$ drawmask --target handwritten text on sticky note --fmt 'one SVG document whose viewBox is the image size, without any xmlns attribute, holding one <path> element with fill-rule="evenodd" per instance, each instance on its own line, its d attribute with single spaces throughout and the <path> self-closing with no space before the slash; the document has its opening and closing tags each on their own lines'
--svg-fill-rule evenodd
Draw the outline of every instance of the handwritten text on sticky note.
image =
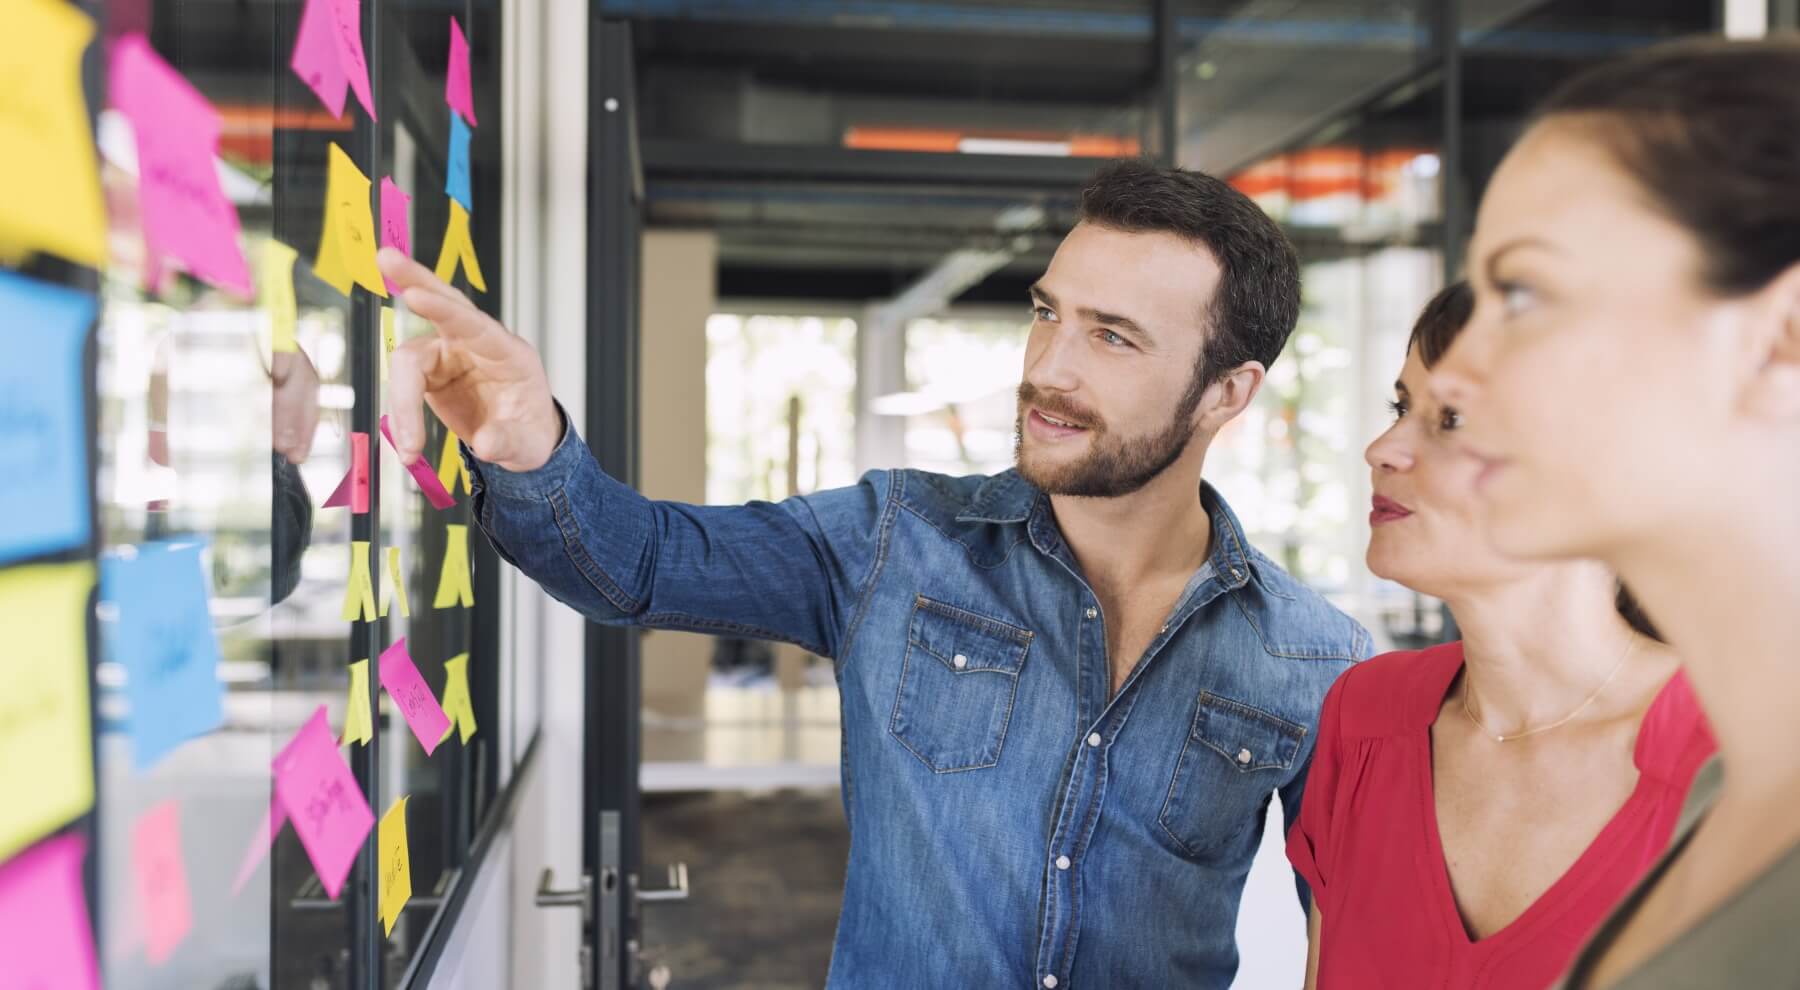
<svg viewBox="0 0 1800 990">
<path fill-rule="evenodd" d="M 322 704 L 274 760 L 275 792 L 289 816 L 321 882 L 330 897 L 336 898 L 369 830 L 375 825 L 375 818 L 348 766 L 344 763 L 328 723 L 327 710 Z"/>
<path fill-rule="evenodd" d="M 7 645 L 0 656 L 0 774 L 0 861 L 89 809 L 94 799 L 86 625 L 94 573 L 90 563 L 21 566 L 0 570 L 0 629 L 7 630 Z"/>
<path fill-rule="evenodd" d="M 434 751 L 450 725 L 448 718 L 434 695 L 426 684 L 406 648 L 406 641 L 403 636 L 380 655 L 378 675 L 381 683 L 428 755 Z"/>
<path fill-rule="evenodd" d="M 95 313 L 94 297 L 0 271 L 0 314 L 4 314 L 5 332 L 0 332 L 0 562 L 85 544 L 89 538 L 90 489 L 86 456 L 87 440 L 83 351 Z"/>
<path fill-rule="evenodd" d="M 196 277 L 248 299 L 253 297 L 252 277 L 239 238 L 241 229 L 237 210 L 222 188 L 215 163 L 222 119 L 204 96 L 163 60 L 141 35 L 131 34 L 113 41 L 109 85 L 110 100 L 130 119 L 137 145 L 140 208 L 153 285 L 162 260 L 176 258 Z"/>
<path fill-rule="evenodd" d="M 290 66 L 335 117 L 342 117 L 348 90 L 354 90 L 359 102 L 372 119 L 377 118 L 361 34 L 361 13 L 359 0 L 305 0 Z"/>
<path fill-rule="evenodd" d="M 153 543 L 121 549 L 101 559 L 102 632 L 108 657 L 124 667 L 130 707 L 130 726 L 136 766 L 141 769 L 152 766 L 182 742 L 217 728 L 223 719 L 223 687 L 217 673 L 221 657 L 210 614 L 208 581 L 202 565 L 203 546 L 198 543 Z"/>
<path fill-rule="evenodd" d="M 378 867 L 380 878 L 378 894 L 378 906 L 387 935 L 391 936 L 394 925 L 412 895 L 412 888 L 406 822 L 407 797 L 401 796 L 382 816 L 378 829 Z"/>
</svg>

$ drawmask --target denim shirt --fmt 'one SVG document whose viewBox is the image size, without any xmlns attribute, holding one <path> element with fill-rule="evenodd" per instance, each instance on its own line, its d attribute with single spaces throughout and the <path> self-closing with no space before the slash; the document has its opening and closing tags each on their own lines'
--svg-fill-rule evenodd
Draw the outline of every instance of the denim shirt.
<svg viewBox="0 0 1800 990">
<path fill-rule="evenodd" d="M 1236 969 L 1235 916 L 1272 792 L 1297 816 L 1322 699 L 1335 677 L 1371 649 L 1367 632 L 1249 546 L 1234 515 L 1209 485 L 1199 493 L 1213 521 L 1213 549 L 1116 697 L 1106 657 L 1106 615 L 1057 527 L 1048 497 L 1014 473 L 960 479 L 910 470 L 869 472 L 858 485 L 774 503 L 719 507 L 652 501 L 604 474 L 571 428 L 546 465 L 525 474 L 470 460 L 477 520 L 501 555 L 592 621 L 787 641 L 835 661 L 843 714 L 842 794 L 851 835 L 850 859 L 828 986 L 836 988 L 1059 987 L 1229 987 Z"/>
</svg>

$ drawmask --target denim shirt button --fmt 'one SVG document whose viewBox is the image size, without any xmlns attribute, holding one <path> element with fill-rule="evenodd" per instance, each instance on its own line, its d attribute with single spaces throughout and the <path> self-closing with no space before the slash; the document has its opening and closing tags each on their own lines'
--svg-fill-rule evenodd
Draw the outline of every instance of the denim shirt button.
<svg viewBox="0 0 1800 990">
<path fill-rule="evenodd" d="M 1097 732 L 1090 734 L 1087 738 L 1087 744 L 1091 747 L 1097 747 L 1101 745 L 1102 741 L 1101 735 Z"/>
<path fill-rule="evenodd" d="M 1241 765 L 1247 765 L 1252 761 L 1253 757 L 1252 753 L 1247 749 L 1241 749 L 1237 755 L 1237 762 Z"/>
<path fill-rule="evenodd" d="M 1059 871 L 1066 871 L 1071 867 L 1072 863 L 1070 859 L 1066 856 L 1059 856 L 1054 863 Z"/>
<path fill-rule="evenodd" d="M 1085 611 L 1086 618 L 1090 620 L 1097 618 L 1098 612 L 1096 608 L 1092 607 L 1088 607 Z"/>
<path fill-rule="evenodd" d="M 954 656 L 952 661 L 955 668 L 960 669 L 966 668 L 969 659 L 964 655 L 959 653 Z"/>
<path fill-rule="evenodd" d="M 1042 982 L 1046 990 L 1053 990 L 1057 987 L 1059 982 L 1056 976 L 1052 975 L 1046 975 Z"/>
</svg>

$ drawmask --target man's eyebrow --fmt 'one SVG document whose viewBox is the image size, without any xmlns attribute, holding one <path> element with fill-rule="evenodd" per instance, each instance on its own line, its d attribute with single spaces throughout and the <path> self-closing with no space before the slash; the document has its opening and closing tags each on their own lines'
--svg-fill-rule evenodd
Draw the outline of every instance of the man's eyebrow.
<svg viewBox="0 0 1800 990">
<path fill-rule="evenodd" d="M 1077 315 L 1090 322 L 1102 324 L 1116 329 L 1125 335 L 1136 338 L 1140 343 L 1154 343 L 1154 337 L 1140 323 L 1125 315 L 1098 310 L 1088 307 L 1077 309 Z M 1034 283 L 1029 289 L 1030 294 L 1052 308 L 1058 308 L 1058 303 L 1055 297 L 1039 283 Z"/>
</svg>

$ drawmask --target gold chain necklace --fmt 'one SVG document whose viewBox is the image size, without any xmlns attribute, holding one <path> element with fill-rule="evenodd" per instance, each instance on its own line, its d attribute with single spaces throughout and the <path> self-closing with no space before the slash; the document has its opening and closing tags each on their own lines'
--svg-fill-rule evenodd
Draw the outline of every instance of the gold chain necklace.
<svg viewBox="0 0 1800 990">
<path fill-rule="evenodd" d="M 1474 692 L 1473 680 L 1466 668 L 1464 673 L 1465 687 L 1462 707 L 1467 717 L 1485 734 L 1490 736 L 1499 744 L 1535 735 L 1558 728 L 1570 722 L 1594 703 L 1614 680 L 1636 647 L 1638 637 L 1632 633 L 1625 649 L 1609 675 L 1578 707 L 1557 721 L 1540 727 L 1521 731 L 1510 735 L 1494 732 L 1485 723 L 1470 707 L 1470 699 Z"/>
</svg>

